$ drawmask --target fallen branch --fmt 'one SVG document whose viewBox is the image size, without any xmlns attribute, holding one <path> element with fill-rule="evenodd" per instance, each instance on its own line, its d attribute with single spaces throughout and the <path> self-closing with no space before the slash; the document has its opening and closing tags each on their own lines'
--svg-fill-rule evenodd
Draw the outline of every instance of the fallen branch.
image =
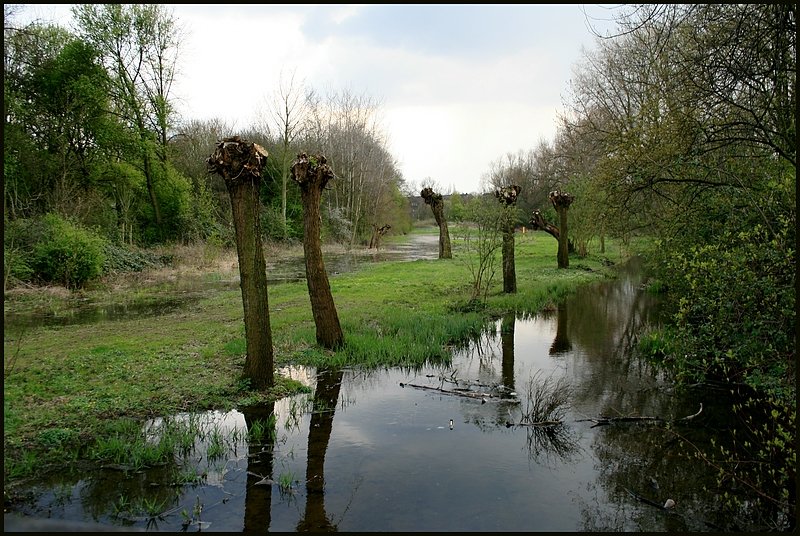
<svg viewBox="0 0 800 536">
<path fill-rule="evenodd" d="M 686 421 L 691 420 L 698 416 L 703 410 L 703 405 L 704 404 L 700 403 L 700 407 L 698 411 L 694 414 L 678 419 L 680 421 Z"/>
<path fill-rule="evenodd" d="M 597 418 L 581 419 L 576 422 L 583 422 L 590 421 L 595 423 L 592 428 L 597 426 L 606 425 L 619 422 L 667 422 L 666 420 L 660 417 L 644 416 L 625 416 L 619 417 L 601 416 Z M 703 408 L 702 402 L 698 411 L 694 414 L 682 418 L 676 419 L 672 422 L 687 421 L 692 420 L 702 412 Z"/>
<path fill-rule="evenodd" d="M 494 394 L 459 390 L 449 390 L 438 387 L 434 387 L 400 382 L 400 387 L 413 387 L 419 389 L 435 391 L 445 394 L 476 399 L 480 399 L 484 404 L 487 398 L 496 398 Z"/>
<path fill-rule="evenodd" d="M 527 422 L 523 422 L 515 423 L 507 422 L 506 425 L 507 428 L 514 426 L 544 427 L 555 426 L 563 424 L 563 422 L 558 420 L 547 420 L 549 421 Z"/>
<path fill-rule="evenodd" d="M 638 500 L 661 510 L 669 512 L 675 506 L 675 502 L 671 499 L 667 500 L 664 505 L 657 503 L 638 494 L 627 488 L 624 488 L 631 496 Z"/>
</svg>

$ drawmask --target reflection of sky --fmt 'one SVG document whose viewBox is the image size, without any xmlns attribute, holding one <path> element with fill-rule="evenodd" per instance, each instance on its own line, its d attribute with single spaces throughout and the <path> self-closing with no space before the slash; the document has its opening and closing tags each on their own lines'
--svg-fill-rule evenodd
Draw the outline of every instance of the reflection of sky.
<svg viewBox="0 0 800 536">
<path fill-rule="evenodd" d="M 601 462 L 596 456 L 597 430 L 577 419 L 599 415 L 605 392 L 613 392 L 620 385 L 609 385 L 597 392 L 589 388 L 593 377 L 607 375 L 614 365 L 589 358 L 580 346 L 554 356 L 549 352 L 557 333 L 558 314 L 516 319 L 514 331 L 514 380 L 518 398 L 526 396 L 526 383 L 538 371 L 542 377 L 565 377 L 584 397 L 578 412 L 567 413 L 562 443 L 548 443 L 547 435 L 524 427 L 505 428 L 504 423 L 518 421 L 517 405 L 495 399 L 482 401 L 411 387 L 407 383 L 451 389 L 478 381 L 484 393 L 503 383 L 503 349 L 500 333 L 502 321 L 476 343 L 454 354 L 451 366 L 408 370 L 345 371 L 333 419 L 333 426 L 325 454 L 325 511 L 340 530 L 362 530 L 369 527 L 392 531 L 445 530 L 497 531 L 502 530 L 539 531 L 580 530 L 587 509 L 604 518 L 615 518 L 619 504 L 609 502 L 597 479 Z M 300 395 L 275 402 L 278 437 L 273 453 L 273 480 L 289 474 L 298 480 L 294 495 L 272 493 L 270 531 L 294 531 L 304 508 L 310 414 L 313 396 Z M 209 483 L 235 495 L 243 493 L 247 464 L 240 459 L 209 473 Z M 236 411 L 215 417 L 214 424 L 222 430 L 244 429 L 244 417 Z M 293 366 L 278 372 L 316 388 L 315 370 Z M 459 384 L 443 382 L 442 378 L 461 380 Z M 566 330 L 559 335 L 576 338 Z"/>
<path fill-rule="evenodd" d="M 425 367 L 415 370 L 345 370 L 325 453 L 324 468 L 325 494 L 312 499 L 324 502 L 324 510 L 339 530 L 436 531 L 573 531 L 591 528 L 586 519 L 597 520 L 597 527 L 664 530 L 661 514 L 632 506 L 615 496 L 614 481 L 627 470 L 637 475 L 638 469 L 616 467 L 635 462 L 642 442 L 624 442 L 633 429 L 617 430 L 616 441 L 609 434 L 614 431 L 579 419 L 598 416 L 611 407 L 623 412 L 670 416 L 672 399 L 652 387 L 644 367 L 628 370 L 629 357 L 597 353 L 585 329 L 579 338 L 572 330 L 584 328 L 581 323 L 563 323 L 561 335 L 568 335 L 575 347 L 554 357 L 549 352 L 556 334 L 558 314 L 515 321 L 514 338 L 514 383 L 519 397 L 525 397 L 527 380 L 539 370 L 543 376 L 566 377 L 574 390 L 571 412 L 563 419 L 567 434 L 558 445 L 524 427 L 505 427 L 516 406 L 497 399 L 482 401 L 413 387 L 402 383 L 454 389 L 457 385 L 441 381 L 441 377 L 482 382 L 482 391 L 503 382 L 503 350 L 498 321 L 493 332 L 453 355 L 451 367 Z M 207 486 L 185 489 L 181 502 L 189 508 L 201 495 L 214 531 L 242 531 L 243 508 L 270 508 L 270 531 L 294 532 L 305 508 L 309 427 L 313 396 L 302 394 L 275 402 L 277 440 L 272 447 L 270 465 L 249 466 L 245 419 L 241 411 L 201 413 L 202 424 L 229 439 L 235 431 L 240 439 L 230 442 L 228 455 L 218 462 L 203 458 L 210 436 L 197 445 L 196 466 L 208 470 Z M 269 505 L 247 503 L 247 473 L 251 470 L 278 481 L 285 475 L 296 481 L 293 494 L 280 493 L 274 484 Z M 279 372 L 316 388 L 315 370 L 295 366 Z M 561 321 L 588 318 L 573 308 Z M 591 329 L 592 338 L 617 332 Z M 630 520 L 632 511 L 645 520 Z"/>
</svg>

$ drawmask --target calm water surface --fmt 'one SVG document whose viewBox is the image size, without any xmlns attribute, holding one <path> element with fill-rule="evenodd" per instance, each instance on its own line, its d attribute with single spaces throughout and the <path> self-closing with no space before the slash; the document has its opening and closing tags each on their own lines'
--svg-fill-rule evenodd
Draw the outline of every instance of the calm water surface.
<svg viewBox="0 0 800 536">
<path fill-rule="evenodd" d="M 282 372 L 307 382 L 315 392 L 283 399 L 269 406 L 230 412 L 172 416 L 173 420 L 194 420 L 210 431 L 189 456 L 176 460 L 176 465 L 137 472 L 110 469 L 44 483 L 31 492 L 37 497 L 23 512 L 29 516 L 92 522 L 151 531 L 487 531 L 711 531 L 747 528 L 720 505 L 714 472 L 688 454 L 683 438 L 705 446 L 711 436 L 724 436 L 727 406 L 720 394 L 709 391 L 677 395 L 657 370 L 633 356 L 631 347 L 642 328 L 657 321 L 658 305 L 641 289 L 642 275 L 633 264 L 617 280 L 598 283 L 563 303 L 556 311 L 527 318 L 503 317 L 488 333 L 455 352 L 451 362 L 414 369 L 394 368 L 374 371 L 290 369 Z M 569 393 L 553 426 L 521 425 L 537 395 L 558 384 Z M 274 422 L 274 437 L 248 443 L 246 432 L 264 422 Z M 204 476 L 198 484 L 175 486 L 175 473 L 191 471 Z M 662 419 L 597 424 L 602 417 L 655 417 Z M 209 456 L 209 446 L 222 437 L 225 453 Z M 677 506 L 669 511 L 658 507 L 670 498 Z M 145 514 L 144 504 L 158 511 Z"/>
</svg>

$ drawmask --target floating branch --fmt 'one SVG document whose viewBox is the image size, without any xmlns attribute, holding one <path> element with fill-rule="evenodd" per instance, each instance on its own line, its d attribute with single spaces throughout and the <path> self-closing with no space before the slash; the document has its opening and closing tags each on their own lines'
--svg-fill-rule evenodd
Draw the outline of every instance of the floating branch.
<svg viewBox="0 0 800 536">
<path fill-rule="evenodd" d="M 521 422 L 515 423 L 507 422 L 505 427 L 509 428 L 515 426 L 540 427 L 550 427 L 560 425 L 564 423 L 559 420 L 552 420 L 550 421 L 528 422 Z"/>
<path fill-rule="evenodd" d="M 424 390 L 428 390 L 450 395 L 458 396 L 475 399 L 480 399 L 483 404 L 489 399 L 500 398 L 490 393 L 485 393 L 466 390 L 457 390 L 459 389 L 450 390 L 439 387 L 434 387 L 400 382 L 400 387 L 411 387 Z"/>
<path fill-rule="evenodd" d="M 667 499 L 664 505 L 658 503 L 640 495 L 631 490 L 627 488 L 624 488 L 626 492 L 636 499 L 644 503 L 664 511 L 668 511 L 672 510 L 675 506 L 675 501 L 672 499 Z"/>
<path fill-rule="evenodd" d="M 595 423 L 592 427 L 622 422 L 668 422 L 667 420 L 656 416 L 627 416 L 617 417 L 601 416 L 597 418 L 581 419 L 576 422 L 583 422 L 590 421 Z M 698 411 L 691 415 L 682 418 L 676 419 L 672 422 L 687 421 L 692 420 L 702 412 L 703 408 L 702 402 Z"/>
</svg>

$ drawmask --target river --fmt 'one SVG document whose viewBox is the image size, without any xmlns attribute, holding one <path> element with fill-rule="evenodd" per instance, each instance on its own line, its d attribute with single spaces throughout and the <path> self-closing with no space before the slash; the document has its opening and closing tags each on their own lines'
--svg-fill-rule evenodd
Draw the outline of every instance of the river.
<svg viewBox="0 0 800 536">
<path fill-rule="evenodd" d="M 175 467 L 162 467 L 130 473 L 108 469 L 76 477 L 63 475 L 30 490 L 35 499 L 22 510 L 26 516 L 147 531 L 268 532 L 331 531 L 609 531 L 616 532 L 731 531 L 761 528 L 771 512 L 750 512 L 721 503 L 716 471 L 693 454 L 692 445 L 706 448 L 713 438 L 722 442 L 729 432 L 726 417 L 730 403 L 720 392 L 702 391 L 676 392 L 658 369 L 637 357 L 633 348 L 640 330 L 658 322 L 658 300 L 642 289 L 643 273 L 636 260 L 621 267 L 617 279 L 595 283 L 561 303 L 555 311 L 532 316 L 499 318 L 492 329 L 454 353 L 451 363 L 417 368 L 318 370 L 299 368 L 281 371 L 313 386 L 313 393 L 285 398 L 267 406 L 238 411 L 171 416 L 175 420 L 194 420 L 213 432 L 197 442 L 193 454 L 175 462 L 185 470 L 189 466 L 204 478 L 193 484 L 173 486 Z M 264 422 L 275 423 L 271 438 L 247 441 L 247 431 Z M 120 504 L 158 505 L 150 515 L 134 514 Z M 209 455 L 212 442 L 224 437 L 225 452 Z M 541 412 L 546 422 L 531 418 Z"/>
</svg>

